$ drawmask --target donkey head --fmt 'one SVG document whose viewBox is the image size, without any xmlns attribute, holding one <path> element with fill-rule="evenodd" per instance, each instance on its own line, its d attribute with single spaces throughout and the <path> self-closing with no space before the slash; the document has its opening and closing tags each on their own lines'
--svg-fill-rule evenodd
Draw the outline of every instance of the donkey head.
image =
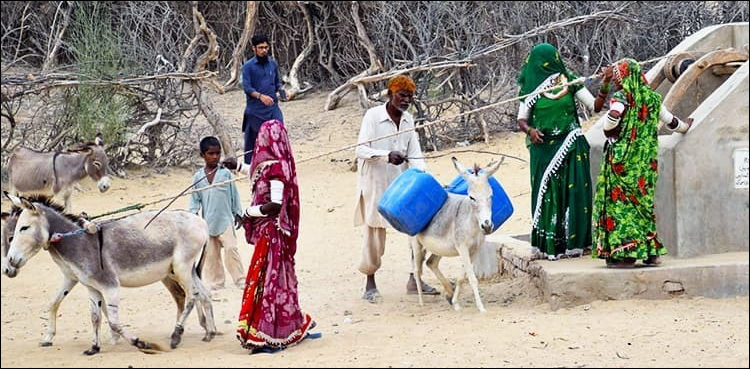
<svg viewBox="0 0 750 369">
<path fill-rule="evenodd" d="M 13 238 L 13 233 L 14 233 L 20 211 L 13 211 L 9 213 L 7 212 L 1 212 L 3 225 L 2 240 L 2 270 L 4 274 L 8 275 L 9 267 L 7 257 L 10 245 L 10 242 Z"/>
<path fill-rule="evenodd" d="M 452 157 L 454 166 L 458 172 L 467 183 L 468 187 L 468 196 L 475 210 L 477 220 L 482 230 L 487 234 L 491 233 L 493 228 L 492 217 L 492 189 L 488 179 L 499 167 L 502 162 L 490 162 L 487 166 L 487 170 L 482 170 L 476 164 L 472 172 L 468 170 L 454 157 Z"/>
<path fill-rule="evenodd" d="M 14 278 L 17 274 L 19 269 L 30 259 L 40 251 L 41 247 L 47 248 L 49 244 L 49 224 L 43 212 L 34 204 L 24 198 L 15 196 L 5 192 L 5 195 L 18 207 L 22 209 L 19 215 L 13 214 L 3 213 L 3 220 L 5 221 L 2 244 L 3 248 L 3 258 L 2 265 L 3 273 L 9 277 Z"/>
<path fill-rule="evenodd" d="M 86 156 L 85 165 L 85 170 L 89 177 L 98 182 L 97 184 L 100 192 L 106 192 L 110 186 L 110 179 L 107 175 L 107 171 L 109 159 L 104 149 L 104 142 L 98 134 L 94 143 L 88 143 L 69 151 L 76 151 Z"/>
</svg>

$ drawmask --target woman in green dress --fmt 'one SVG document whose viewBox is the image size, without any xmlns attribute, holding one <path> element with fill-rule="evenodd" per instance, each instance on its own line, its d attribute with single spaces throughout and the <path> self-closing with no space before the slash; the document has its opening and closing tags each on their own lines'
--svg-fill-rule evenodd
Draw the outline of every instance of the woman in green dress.
<svg viewBox="0 0 750 369">
<path fill-rule="evenodd" d="M 589 145 L 582 133 L 576 109 L 576 98 L 590 109 L 594 109 L 594 98 L 585 87 L 578 85 L 565 86 L 550 90 L 554 85 L 564 85 L 578 77 L 567 71 L 556 48 L 548 43 L 541 43 L 532 48 L 525 62 L 518 80 L 521 87 L 519 95 L 523 97 L 519 107 L 518 121 L 519 129 L 527 134 L 526 144 L 530 155 L 530 177 L 532 192 L 532 219 L 531 245 L 537 248 L 551 260 L 564 256 L 581 256 L 584 250 L 590 248 L 592 240 L 591 225 L 592 192 L 589 165 Z"/>
<path fill-rule="evenodd" d="M 614 80 L 615 90 L 603 128 L 608 140 L 605 144 L 595 194 L 593 219 L 595 223 L 594 236 L 595 248 L 592 252 L 592 257 L 606 259 L 608 267 L 633 267 L 636 260 L 644 260 L 645 265 L 659 265 L 659 256 L 668 253 L 657 237 L 654 207 L 654 192 L 658 175 L 658 125 L 660 119 L 672 130 L 683 133 L 687 131 L 692 123 L 691 117 L 685 123 L 675 117 L 661 105 L 661 96 L 649 87 L 638 63 L 631 59 L 624 59 L 605 69 L 603 85 L 607 85 L 610 78 Z"/>
</svg>

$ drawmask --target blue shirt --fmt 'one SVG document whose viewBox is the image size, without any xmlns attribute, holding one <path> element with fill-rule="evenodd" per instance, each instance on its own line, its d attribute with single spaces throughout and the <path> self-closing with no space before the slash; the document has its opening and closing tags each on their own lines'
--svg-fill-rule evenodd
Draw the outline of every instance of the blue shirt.
<svg viewBox="0 0 750 369">
<path fill-rule="evenodd" d="M 277 64 L 272 58 L 268 57 L 267 63 L 263 64 L 259 63 L 257 57 L 253 57 L 244 64 L 242 68 L 242 83 L 246 98 L 246 107 L 244 113 L 245 117 L 249 115 L 262 122 L 273 119 L 283 120 L 278 104 L 277 91 L 279 91 L 282 85 L 278 70 Z M 251 93 L 256 92 L 272 97 L 274 101 L 273 105 L 269 107 L 265 106 L 260 100 L 251 96 Z"/>
<path fill-rule="evenodd" d="M 216 236 L 223 234 L 227 227 L 233 224 L 235 214 L 242 214 L 239 195 L 235 182 L 232 182 L 225 185 L 215 187 L 202 191 L 195 192 L 191 194 L 189 206 L 189 212 L 196 214 L 202 207 L 202 215 L 209 227 L 209 235 Z M 207 178 L 204 178 L 206 174 L 204 166 L 193 175 L 193 183 L 199 180 L 201 180 L 193 186 L 196 190 L 210 185 Z M 233 179 L 232 173 L 227 168 L 219 167 L 214 175 L 213 184 Z"/>
</svg>

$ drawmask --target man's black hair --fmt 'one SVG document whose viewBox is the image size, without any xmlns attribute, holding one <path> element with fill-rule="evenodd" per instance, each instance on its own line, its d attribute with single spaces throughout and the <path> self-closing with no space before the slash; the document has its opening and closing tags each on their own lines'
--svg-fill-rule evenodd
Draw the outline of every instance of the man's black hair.
<svg viewBox="0 0 750 369">
<path fill-rule="evenodd" d="M 220 142 L 216 137 L 212 136 L 207 136 L 201 140 L 199 145 L 200 149 L 200 153 L 203 154 L 210 148 L 213 147 L 217 147 L 221 148 L 221 146 Z"/>
<path fill-rule="evenodd" d="M 268 43 L 268 37 L 264 34 L 257 34 L 252 37 L 251 42 L 252 46 L 256 46 L 262 43 Z"/>
</svg>

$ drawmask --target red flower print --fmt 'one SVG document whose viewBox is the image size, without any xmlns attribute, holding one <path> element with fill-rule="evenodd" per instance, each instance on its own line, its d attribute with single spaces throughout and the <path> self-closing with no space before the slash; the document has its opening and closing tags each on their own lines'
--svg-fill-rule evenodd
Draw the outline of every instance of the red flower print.
<svg viewBox="0 0 750 369">
<path fill-rule="evenodd" d="M 631 128 L 630 141 L 634 141 L 636 137 L 636 133 L 637 131 L 635 127 L 633 127 Z"/>
<path fill-rule="evenodd" d="M 641 107 L 641 108 L 638 113 L 638 119 L 645 123 L 647 118 L 649 114 L 649 111 L 647 105 L 643 104 Z"/>
<path fill-rule="evenodd" d="M 625 168 L 624 164 L 620 163 L 612 163 L 612 168 L 614 172 L 616 175 L 620 175 L 624 170 Z"/>
<path fill-rule="evenodd" d="M 646 191 L 645 187 L 646 185 L 645 178 L 641 177 L 639 177 L 638 180 L 638 186 L 640 190 L 643 195 L 646 195 Z"/>
<path fill-rule="evenodd" d="M 657 171 L 658 169 L 658 161 L 652 159 L 650 162 L 651 169 L 654 171 Z"/>
<path fill-rule="evenodd" d="M 607 217 L 606 220 L 606 229 L 607 231 L 611 231 L 614 230 L 615 226 L 615 223 L 613 218 L 611 217 Z"/>
<path fill-rule="evenodd" d="M 632 93 L 628 92 L 626 95 L 627 100 L 629 107 L 633 108 L 634 106 L 635 108 L 635 101 L 633 97 Z"/>
<path fill-rule="evenodd" d="M 633 195 L 629 195 L 629 198 L 631 202 L 632 203 L 636 205 L 639 205 L 640 203 L 637 198 Z"/>
<path fill-rule="evenodd" d="M 623 191 L 620 187 L 614 187 L 610 194 L 612 202 L 619 200 L 626 201 L 627 199 Z"/>
<path fill-rule="evenodd" d="M 628 75 L 629 77 L 630 72 L 628 68 L 629 66 L 627 62 L 622 62 L 619 66 L 620 76 L 621 74 L 622 79 L 625 79 Z"/>
</svg>

